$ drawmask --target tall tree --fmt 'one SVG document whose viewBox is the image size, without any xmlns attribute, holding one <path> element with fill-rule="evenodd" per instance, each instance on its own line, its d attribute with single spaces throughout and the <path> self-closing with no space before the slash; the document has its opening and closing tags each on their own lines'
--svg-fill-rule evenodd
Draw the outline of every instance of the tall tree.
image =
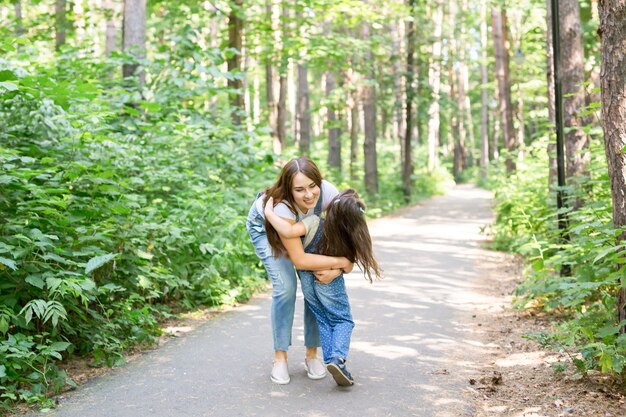
<svg viewBox="0 0 626 417">
<path fill-rule="evenodd" d="M 365 187 L 368 193 L 374 195 L 378 193 L 378 178 L 377 155 L 376 142 L 377 144 L 377 132 L 376 123 L 377 119 L 376 92 L 376 85 L 375 62 L 371 45 L 367 54 L 366 64 L 368 68 L 368 73 L 362 90 L 363 94 L 364 139 L 364 157 Z M 369 23 L 364 23 L 362 27 L 362 39 L 366 40 L 370 40 L 370 32 Z"/>
<path fill-rule="evenodd" d="M 562 67 L 561 75 L 563 94 L 563 120 L 566 131 L 565 137 L 566 171 L 566 176 L 570 178 L 584 174 L 588 170 L 586 166 L 589 160 L 589 154 L 586 150 L 589 145 L 588 137 L 584 132 L 582 128 L 585 122 L 579 115 L 585 105 L 585 94 L 583 86 L 584 80 L 584 57 L 582 31 L 580 21 L 580 12 L 578 0 L 560 0 L 559 7 L 561 61 Z M 574 203 L 577 207 L 580 202 Z"/>
<path fill-rule="evenodd" d="M 406 115 L 405 130 L 403 140 L 404 143 L 402 155 L 402 177 L 403 191 L 406 201 L 410 200 L 412 185 L 413 166 L 412 155 L 413 108 L 414 95 L 414 62 L 415 40 L 416 36 L 414 19 L 415 15 L 416 0 L 408 0 L 408 5 L 410 16 L 406 29 L 407 35 L 407 45 L 406 90 Z"/>
<path fill-rule="evenodd" d="M 436 166 L 438 159 L 439 133 L 440 125 L 440 98 L 441 76 L 441 62 L 442 40 L 441 41 L 443 22 L 443 2 L 440 0 L 436 0 L 430 4 L 434 7 L 433 20 L 434 25 L 433 34 L 433 42 L 431 58 L 429 65 L 429 73 L 428 78 L 431 91 L 431 99 L 428 111 L 428 168 L 431 172 Z"/>
<path fill-rule="evenodd" d="M 273 140 L 273 148 L 275 153 L 281 153 L 285 145 L 280 139 L 277 130 L 278 104 L 276 100 L 275 90 L 277 82 L 276 81 L 275 70 L 272 64 L 274 56 L 274 46 L 279 52 L 281 49 L 281 41 L 278 18 L 279 17 L 275 7 L 273 7 L 272 0 L 265 0 L 266 10 L 266 20 L 270 25 L 271 38 L 275 41 L 267 41 L 265 47 L 265 73 L 266 101 L 268 109 L 269 123 Z"/>
<path fill-rule="evenodd" d="M 285 41 L 288 37 L 289 33 L 289 27 L 288 23 L 289 17 L 288 1 L 282 1 L 281 24 L 281 29 L 278 38 L 281 39 L 280 46 L 280 57 L 278 70 L 279 74 L 279 96 L 277 106 L 277 111 L 276 132 L 278 140 L 284 148 L 286 144 L 286 132 L 287 110 L 288 82 L 289 60 L 288 49 Z"/>
<path fill-rule="evenodd" d="M 105 43 L 105 56 L 110 56 L 113 51 L 117 49 L 117 43 L 116 39 L 117 35 L 117 28 L 115 22 L 116 13 L 116 9 L 115 2 L 110 0 L 104 0 L 102 5 L 104 10 L 105 10 L 106 16 Z"/>
<path fill-rule="evenodd" d="M 228 72 L 234 75 L 228 79 L 228 85 L 231 90 L 230 96 L 233 109 L 232 120 L 237 125 L 242 124 L 242 115 L 245 114 L 245 106 L 243 92 L 243 82 L 240 74 L 242 69 L 241 65 L 242 61 L 243 43 L 243 0 L 232 0 L 231 4 L 231 8 L 228 19 L 228 46 L 236 51 L 227 59 Z"/>
<path fill-rule="evenodd" d="M 603 0 L 598 3 L 600 26 L 602 60 L 600 77 L 601 81 L 602 111 L 605 151 L 607 159 L 613 207 L 613 219 L 614 227 L 619 228 L 626 226 L 626 153 L 622 152 L 626 144 L 626 61 L 624 57 L 624 46 L 626 42 L 626 0 Z M 617 306 L 618 310 L 618 324 L 626 319 L 626 289 L 622 283 L 619 289 Z M 618 241 L 622 246 L 626 238 L 626 232 L 618 235 Z M 620 326 L 620 333 L 626 333 L 626 327 Z M 618 263 L 616 268 L 621 268 L 622 264 Z"/>
<path fill-rule="evenodd" d="M 23 23 L 22 8 L 22 4 L 21 0 L 16 0 L 14 5 L 15 9 L 16 23 L 16 34 L 18 37 L 23 35 L 24 31 Z"/>
<path fill-rule="evenodd" d="M 507 172 L 512 173 L 515 169 L 516 165 L 512 154 L 516 148 L 516 139 L 513 124 L 513 114 L 511 100 L 510 75 L 509 64 L 509 51 L 506 39 L 507 26 L 505 13 L 499 9 L 494 7 L 492 10 L 492 26 L 494 46 L 494 51 L 496 67 L 496 76 L 498 84 L 498 94 L 500 121 L 505 147 L 509 151 L 506 161 Z"/>
<path fill-rule="evenodd" d="M 468 0 L 462 0 L 457 27 L 460 29 L 459 44 L 459 96 L 458 98 L 459 112 L 462 122 L 461 132 L 463 137 L 461 142 L 463 146 L 463 169 L 466 169 L 470 163 L 474 164 L 475 159 L 474 152 L 475 143 L 474 132 L 471 110 L 471 102 L 469 94 L 469 71 L 466 52 L 467 46 L 467 23 L 469 7 L 468 6 Z"/>
<path fill-rule="evenodd" d="M 66 42 L 67 28 L 66 5 L 66 0 L 56 0 L 55 15 L 55 28 L 56 32 L 55 41 L 55 49 L 58 51 Z"/>
<path fill-rule="evenodd" d="M 124 0 L 123 30 L 123 51 L 130 53 L 139 59 L 145 58 L 146 40 L 146 0 Z M 123 74 L 124 78 L 133 76 L 139 66 L 138 64 L 123 64 Z M 145 72 L 141 71 L 138 75 L 140 84 L 145 84 Z"/>
<path fill-rule="evenodd" d="M 489 148 L 489 99 L 488 84 L 487 51 L 488 47 L 487 14 L 487 0 L 482 0 L 480 16 L 481 61 L 481 146 L 480 158 L 481 176 L 487 178 L 487 172 Z"/>
<path fill-rule="evenodd" d="M 311 142 L 311 123 L 310 104 L 308 75 L 307 52 L 306 48 L 302 47 L 299 52 L 300 52 L 297 65 L 296 104 L 296 141 L 298 144 L 301 155 L 309 155 Z M 296 18 L 300 26 L 300 36 L 303 40 L 307 38 L 307 26 L 304 20 L 301 8 L 297 8 Z"/>
<path fill-rule="evenodd" d="M 358 156 L 359 144 L 358 140 L 359 126 L 359 74 L 353 70 L 355 59 L 353 55 L 350 60 L 351 67 L 346 73 L 346 79 L 349 93 L 348 102 L 349 113 L 348 118 L 350 121 L 350 179 L 356 182 L 358 169 Z"/>
<path fill-rule="evenodd" d="M 557 171 L 556 148 L 556 140 L 554 136 L 556 119 L 555 112 L 555 89 L 554 70 L 553 47 L 552 16 L 552 0 L 546 0 L 546 10 L 547 8 L 546 19 L 547 28 L 546 35 L 546 64 L 548 107 L 548 113 L 550 124 L 550 138 L 547 149 L 549 170 L 548 182 L 550 188 L 557 186 Z"/>
<path fill-rule="evenodd" d="M 329 167 L 337 170 L 341 170 L 341 152 L 340 131 L 337 119 L 337 114 L 333 97 L 333 93 L 335 89 L 335 78 L 332 71 L 328 71 L 326 74 L 326 86 L 327 108 L 328 147 L 328 163 Z"/>
</svg>

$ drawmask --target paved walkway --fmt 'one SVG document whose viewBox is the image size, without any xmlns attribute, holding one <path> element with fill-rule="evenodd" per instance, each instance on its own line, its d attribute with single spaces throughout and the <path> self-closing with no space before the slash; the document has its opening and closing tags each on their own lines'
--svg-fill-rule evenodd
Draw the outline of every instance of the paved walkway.
<svg viewBox="0 0 626 417">
<path fill-rule="evenodd" d="M 469 186 L 457 186 L 447 196 L 438 197 L 389 217 L 372 221 L 370 225 L 378 258 L 385 272 L 385 279 L 371 285 L 356 271 L 346 279 L 356 324 L 349 363 L 357 384 L 350 388 L 339 388 L 330 377 L 317 381 L 308 380 L 303 368 L 301 298 L 294 330 L 294 345 L 290 352 L 291 383 L 282 387 L 271 383 L 268 375 L 272 361 L 269 297 L 263 294 L 244 306 L 220 315 L 183 337 L 176 339 L 103 377 L 93 380 L 61 400 L 59 407 L 49 415 L 57 417 L 196 416 L 305 416 L 309 417 L 372 416 L 465 417 L 473 414 L 468 392 L 468 380 L 485 351 L 477 336 L 466 326 L 478 305 L 486 303 L 476 289 L 489 283 L 481 282 L 480 263 L 489 260 L 489 252 L 481 249 L 480 228 L 491 221 L 490 193 Z"/>
</svg>

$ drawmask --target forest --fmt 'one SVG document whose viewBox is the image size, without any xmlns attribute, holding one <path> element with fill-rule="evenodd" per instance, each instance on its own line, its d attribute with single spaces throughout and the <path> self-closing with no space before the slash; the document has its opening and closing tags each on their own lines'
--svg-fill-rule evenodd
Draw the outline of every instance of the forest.
<svg viewBox="0 0 626 417">
<path fill-rule="evenodd" d="M 553 332 L 531 335 L 547 348 L 567 351 L 580 374 L 595 369 L 622 378 L 626 359 L 626 286 L 624 242 L 626 168 L 626 0 L 432 0 L 292 0 L 188 0 L 2 0 L 0 8 L 0 410 L 10 410 L 17 402 L 52 407 L 51 395 L 74 382 L 58 365 L 72 357 L 88 357 L 94 367 L 121 364 L 128 349 L 153 344 L 160 331 L 160 321 L 198 307 L 243 302 L 266 284 L 245 230 L 245 215 L 256 194 L 274 181 L 281 162 L 302 154 L 311 157 L 338 188 L 355 187 L 366 199 L 372 218 L 448 190 L 454 183 L 473 182 L 494 191 L 497 222 L 484 228 L 494 249 L 519 254 L 525 277 L 515 296 L 517 308 L 542 310 L 554 318 Z"/>
</svg>

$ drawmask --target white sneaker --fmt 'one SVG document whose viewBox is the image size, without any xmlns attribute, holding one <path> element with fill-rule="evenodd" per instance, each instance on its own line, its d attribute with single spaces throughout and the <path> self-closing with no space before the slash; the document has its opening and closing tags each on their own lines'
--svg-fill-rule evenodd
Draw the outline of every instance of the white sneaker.
<svg viewBox="0 0 626 417">
<path fill-rule="evenodd" d="M 287 362 L 274 362 L 274 363 L 270 378 L 274 383 L 282 385 L 288 384 L 290 381 L 290 377 L 288 369 Z"/>
<path fill-rule="evenodd" d="M 326 375 L 326 368 L 318 358 L 312 359 L 305 359 L 305 370 L 306 368 L 308 378 L 315 380 L 323 379 Z"/>
</svg>

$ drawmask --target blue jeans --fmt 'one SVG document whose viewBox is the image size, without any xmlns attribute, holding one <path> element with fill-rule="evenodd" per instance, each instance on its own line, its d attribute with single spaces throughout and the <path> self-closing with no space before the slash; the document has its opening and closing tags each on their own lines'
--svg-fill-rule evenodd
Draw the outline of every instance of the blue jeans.
<svg viewBox="0 0 626 417">
<path fill-rule="evenodd" d="M 336 278 L 329 284 L 320 284 L 315 282 L 315 277 L 311 271 L 298 270 L 302 290 L 306 301 L 317 318 L 323 353 L 325 363 L 329 363 L 331 359 L 336 358 L 346 360 L 348 355 L 352 331 L 354 327 L 343 274 Z"/>
<path fill-rule="evenodd" d="M 275 258 L 265 232 L 265 220 L 258 212 L 254 204 L 248 214 L 246 226 L 256 254 L 262 262 L 267 272 L 269 279 L 272 284 L 272 297 L 271 316 L 274 350 L 287 351 L 291 343 L 292 330 L 295 308 L 297 284 L 297 279 L 293 263 L 287 257 Z M 304 343 L 306 347 L 319 347 L 321 342 L 317 323 L 314 315 L 305 301 L 304 312 Z"/>
</svg>

